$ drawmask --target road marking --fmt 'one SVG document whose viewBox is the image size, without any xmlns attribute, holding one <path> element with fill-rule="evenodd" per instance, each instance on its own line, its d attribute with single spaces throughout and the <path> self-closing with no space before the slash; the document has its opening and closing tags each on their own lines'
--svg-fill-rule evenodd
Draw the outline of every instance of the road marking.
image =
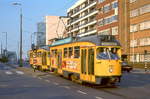
<svg viewBox="0 0 150 99">
<path fill-rule="evenodd" d="M 54 82 L 55 85 L 59 85 L 59 83 Z"/>
<path fill-rule="evenodd" d="M 7 87 L 9 85 L 0 85 L 0 87 Z"/>
<path fill-rule="evenodd" d="M 23 87 L 29 87 L 29 85 L 23 85 Z"/>
<path fill-rule="evenodd" d="M 21 71 L 16 71 L 17 74 L 23 75 L 25 73 Z"/>
<path fill-rule="evenodd" d="M 67 89 L 70 89 L 70 87 L 68 86 L 59 86 Z"/>
<path fill-rule="evenodd" d="M 47 82 L 51 82 L 49 80 L 45 80 Z"/>
<path fill-rule="evenodd" d="M 96 96 L 95 98 L 98 99 L 104 99 L 104 98 Z"/>
<path fill-rule="evenodd" d="M 41 80 L 43 78 L 39 77 L 37 78 Z"/>
<path fill-rule="evenodd" d="M 33 78 L 36 78 L 36 76 L 33 76 Z"/>
<path fill-rule="evenodd" d="M 77 92 L 83 94 L 88 94 L 82 91 L 78 90 Z"/>
<path fill-rule="evenodd" d="M 14 74 L 12 72 L 8 71 L 4 72 L 8 75 Z"/>
</svg>

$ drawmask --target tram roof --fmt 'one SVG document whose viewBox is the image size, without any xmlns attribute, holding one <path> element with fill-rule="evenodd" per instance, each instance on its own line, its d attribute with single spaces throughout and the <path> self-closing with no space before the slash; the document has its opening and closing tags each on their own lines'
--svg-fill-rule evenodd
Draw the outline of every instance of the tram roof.
<svg viewBox="0 0 150 99">
<path fill-rule="evenodd" d="M 91 42 L 97 45 L 98 46 L 120 46 L 120 44 L 118 40 L 116 40 L 114 36 L 110 35 L 91 35 L 93 36 L 88 36 L 80 38 L 77 38 L 77 41 L 82 41 Z"/>
<path fill-rule="evenodd" d="M 91 35 L 93 36 L 79 37 L 70 37 L 58 40 L 57 40 L 50 45 L 49 46 L 49 47 L 54 46 L 60 45 L 67 44 L 75 42 L 90 42 L 96 44 L 98 46 L 120 46 L 120 45 L 119 41 L 116 40 L 114 36 L 110 35 Z"/>
</svg>

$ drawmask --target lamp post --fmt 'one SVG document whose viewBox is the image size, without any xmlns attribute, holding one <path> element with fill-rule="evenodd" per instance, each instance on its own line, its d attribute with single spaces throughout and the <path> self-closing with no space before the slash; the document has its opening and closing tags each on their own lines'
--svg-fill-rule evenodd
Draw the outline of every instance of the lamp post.
<svg viewBox="0 0 150 99">
<path fill-rule="evenodd" d="M 1 32 L 4 33 L 6 36 L 6 48 L 5 48 L 7 52 L 7 32 Z"/>
<path fill-rule="evenodd" d="M 4 54 L 7 58 L 7 32 L 1 32 L 6 35 L 4 36 L 6 37 L 5 40 L 6 41 L 5 50 L 4 49 L 5 53 Z"/>
<path fill-rule="evenodd" d="M 22 15 L 23 17 L 22 13 L 22 9 L 21 5 L 22 7 L 21 3 L 18 3 L 16 2 L 11 5 L 20 6 L 20 59 L 19 66 L 22 67 L 23 66 L 22 62 L 23 64 L 22 59 Z"/>
</svg>

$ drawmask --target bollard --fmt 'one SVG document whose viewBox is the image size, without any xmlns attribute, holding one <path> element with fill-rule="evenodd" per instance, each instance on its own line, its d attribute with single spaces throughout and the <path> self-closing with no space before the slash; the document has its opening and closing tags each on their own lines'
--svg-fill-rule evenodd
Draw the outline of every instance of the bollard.
<svg viewBox="0 0 150 99">
<path fill-rule="evenodd" d="M 147 72 L 147 62 L 145 62 L 145 66 L 144 69 L 145 67 L 145 72 Z"/>
</svg>

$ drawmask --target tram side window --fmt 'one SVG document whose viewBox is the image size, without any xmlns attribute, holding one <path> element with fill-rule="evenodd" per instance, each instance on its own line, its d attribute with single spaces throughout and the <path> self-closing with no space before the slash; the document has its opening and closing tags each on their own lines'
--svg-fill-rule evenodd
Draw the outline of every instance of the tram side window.
<svg viewBox="0 0 150 99">
<path fill-rule="evenodd" d="M 73 58 L 73 48 L 71 47 L 69 47 L 69 58 Z"/>
<path fill-rule="evenodd" d="M 57 50 L 52 50 L 52 57 L 55 58 L 57 54 Z"/>
<path fill-rule="evenodd" d="M 79 58 L 80 56 L 80 48 L 81 47 L 77 46 L 75 47 L 74 48 L 74 58 Z"/>
<path fill-rule="evenodd" d="M 64 58 L 67 58 L 67 48 L 64 48 Z"/>
<path fill-rule="evenodd" d="M 39 52 L 38 55 L 38 57 L 41 57 L 41 54 L 43 53 Z"/>
<path fill-rule="evenodd" d="M 57 56 L 57 50 L 58 49 L 54 50 L 55 52 L 55 59 Z"/>
<path fill-rule="evenodd" d="M 48 57 L 50 57 L 50 52 L 46 53 L 48 54 Z"/>
<path fill-rule="evenodd" d="M 31 53 L 30 52 L 30 57 L 33 58 L 33 54 Z"/>
</svg>

